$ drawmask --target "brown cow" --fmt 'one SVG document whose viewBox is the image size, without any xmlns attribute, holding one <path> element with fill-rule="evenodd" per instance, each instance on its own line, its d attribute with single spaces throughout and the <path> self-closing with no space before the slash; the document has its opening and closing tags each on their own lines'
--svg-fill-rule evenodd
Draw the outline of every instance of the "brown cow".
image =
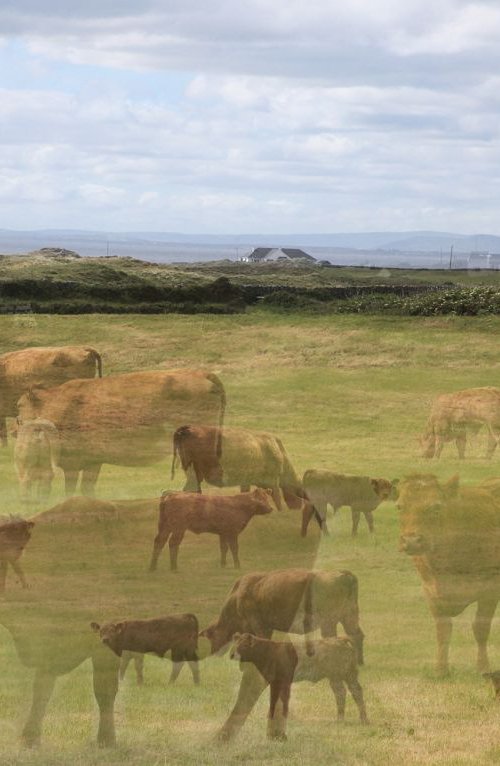
<svg viewBox="0 0 500 766">
<path fill-rule="evenodd" d="M 5 417 L 16 415 L 16 405 L 21 394 L 35 384 L 55 386 L 75 378 L 93 378 L 97 374 L 102 378 L 102 363 L 100 354 L 94 348 L 82 346 L 28 348 L 0 355 L 0 439 L 5 447 L 7 443 Z"/>
<path fill-rule="evenodd" d="M 14 463 L 19 482 L 21 502 L 25 503 L 34 502 L 39 503 L 47 500 L 50 494 L 52 482 L 59 457 L 59 437 L 56 427 L 49 421 L 38 418 L 18 425 L 14 433 L 16 440 L 14 451 Z"/>
<path fill-rule="evenodd" d="M 21 397 L 18 404 L 21 421 L 41 417 L 54 423 L 59 433 L 61 444 L 59 466 L 64 470 L 66 494 L 71 496 L 75 493 L 79 472 L 82 471 L 81 494 L 92 496 L 102 463 L 131 466 L 151 465 L 165 457 L 166 429 L 174 430 L 189 417 L 204 423 L 214 421 L 221 425 L 225 407 L 225 393 L 221 382 L 215 375 L 203 371 L 184 369 L 183 370 L 134 372 L 92 380 L 73 380 L 51 389 L 34 389 Z"/>
<path fill-rule="evenodd" d="M 265 638 L 271 638 L 274 630 L 295 633 L 303 633 L 306 637 L 306 650 L 311 656 L 314 652 L 313 644 L 306 636 L 319 627 L 323 637 L 334 637 L 339 621 L 356 648 L 359 665 L 363 663 L 363 633 L 359 625 L 358 590 L 357 578 L 349 571 L 312 571 L 305 569 L 286 569 L 267 572 L 251 573 L 243 576 L 235 582 L 223 605 L 218 619 L 199 634 L 210 640 L 212 653 L 219 653 L 228 645 L 235 633 L 247 632 Z M 221 740 L 227 740 L 234 736 L 244 723 L 266 685 L 259 673 L 250 668 L 244 671 L 236 704 L 219 733 Z"/>
<path fill-rule="evenodd" d="M 462 612 L 469 604 L 477 603 L 477 611 L 473 626 L 474 635 L 478 646 L 477 665 L 480 672 L 489 670 L 487 643 L 493 616 L 500 597 L 500 506 L 490 493 L 478 487 L 459 489 L 458 476 L 441 485 L 434 475 L 421 474 L 408 477 L 401 483 L 398 500 L 401 527 L 400 550 L 411 556 L 423 582 L 424 589 L 436 626 L 438 647 L 437 668 L 440 673 L 448 673 L 448 655 L 452 629 L 452 618 Z"/>
<path fill-rule="evenodd" d="M 28 521 L 16 516 L 2 516 L 0 519 L 0 594 L 5 593 L 5 588 L 8 565 L 10 565 L 18 576 L 23 588 L 28 587 L 24 573 L 19 562 L 25 548 L 31 537 L 31 530 L 35 525 L 33 521 Z"/>
<path fill-rule="evenodd" d="M 309 643 L 313 648 L 313 655 L 309 656 L 304 645 L 293 644 L 287 641 L 274 641 L 257 637 L 248 633 L 242 635 L 238 633 L 233 637 L 235 642 L 230 655 L 231 659 L 253 663 L 261 675 L 270 686 L 270 705 L 268 717 L 268 735 L 272 738 L 286 739 L 284 727 L 288 713 L 290 687 L 293 682 L 308 681 L 316 683 L 327 677 L 335 697 L 339 721 L 344 719 L 346 695 L 344 683 L 347 685 L 359 709 L 361 723 L 368 723 L 361 684 L 359 684 L 356 651 L 349 638 L 333 638 Z M 280 728 L 275 719 L 276 705 L 280 698 L 282 702 L 284 721 Z"/>
<path fill-rule="evenodd" d="M 303 478 L 303 488 L 308 500 L 303 507 L 302 536 L 306 536 L 309 521 L 315 513 L 323 532 L 327 533 L 326 520 L 327 505 L 330 504 L 335 512 L 343 506 L 351 507 L 352 519 L 352 535 L 356 537 L 361 513 L 365 516 L 370 532 L 374 532 L 373 512 L 381 502 L 395 497 L 395 487 L 398 480 L 391 481 L 381 478 L 371 478 L 367 476 L 346 475 L 332 472 L 327 470 L 307 470 Z"/>
<path fill-rule="evenodd" d="M 189 474 L 183 491 L 201 491 L 201 483 L 205 481 L 213 486 L 222 487 L 240 486 L 243 493 L 253 486 L 272 489 L 276 507 L 281 508 L 280 488 L 282 490 L 287 504 L 292 508 L 301 508 L 303 493 L 300 481 L 280 439 L 271 434 L 262 432 L 258 433 L 243 429 L 229 428 L 222 429 L 213 427 L 185 425 L 175 431 L 173 442 L 172 478 L 174 479 L 176 460 L 179 455 L 183 470 Z"/>
<path fill-rule="evenodd" d="M 150 567 L 150 571 L 155 571 L 160 553 L 168 540 L 170 552 L 170 567 L 172 571 L 177 570 L 178 548 L 187 530 L 196 533 L 212 533 L 218 535 L 220 540 L 221 566 L 225 568 L 228 548 L 231 550 L 235 567 L 240 568 L 238 553 L 238 536 L 246 527 L 253 515 L 269 514 L 273 509 L 270 493 L 265 490 L 257 489 L 234 496 L 205 496 L 194 493 L 164 493 L 161 499 L 157 534 L 155 538 Z"/>
<path fill-rule="evenodd" d="M 483 387 L 464 390 L 438 396 L 433 403 L 426 430 L 421 440 L 423 451 L 422 456 L 426 458 L 440 457 L 445 442 L 455 441 L 460 460 L 464 458 L 468 431 L 476 432 L 485 424 L 488 432 L 488 441 L 486 457 L 491 458 L 496 448 L 500 435 L 500 389 L 493 387 Z"/>
<path fill-rule="evenodd" d="M 143 653 L 153 653 L 162 658 L 170 650 L 173 665 L 169 683 L 174 683 L 180 673 L 185 661 L 189 663 L 195 685 L 200 684 L 197 652 L 198 638 L 198 620 L 192 613 L 170 615 L 162 618 L 143 620 L 128 620 L 117 622 L 110 622 L 100 625 L 95 622 L 91 622 L 92 629 L 98 633 L 103 643 L 108 646 L 120 658 L 127 652 L 127 660 L 132 656 L 141 658 L 142 662 L 135 662 L 139 684 L 143 679 Z M 122 678 L 126 669 L 126 664 L 122 664 L 120 672 Z"/>
</svg>

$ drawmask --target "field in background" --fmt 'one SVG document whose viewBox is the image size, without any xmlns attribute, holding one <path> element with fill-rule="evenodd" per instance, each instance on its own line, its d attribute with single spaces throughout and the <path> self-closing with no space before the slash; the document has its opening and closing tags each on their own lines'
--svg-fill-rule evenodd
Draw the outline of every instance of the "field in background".
<svg viewBox="0 0 500 766">
<path fill-rule="evenodd" d="M 347 510 L 328 520 L 332 537 L 320 540 L 315 528 L 306 544 L 299 536 L 299 513 L 289 511 L 253 520 L 240 541 L 243 572 L 313 563 L 315 543 L 319 543 L 317 567 L 351 569 L 359 576 L 362 625 L 366 635 L 366 666 L 361 673 L 371 725 L 360 727 L 352 700 L 348 699 L 346 724 L 336 724 L 334 699 L 326 683 L 294 687 L 288 743 L 270 744 L 265 739 L 266 694 L 236 742 L 221 749 L 211 741 L 234 703 L 239 677 L 238 666 L 225 657 L 202 662 L 202 687 L 195 690 L 186 669 L 173 689 L 164 686 L 170 662 L 146 659 L 146 685 L 138 690 L 130 668 L 117 699 L 118 749 L 101 753 L 92 745 L 97 720 L 89 662 L 59 681 L 47 715 L 42 750 L 19 754 L 17 737 L 28 708 L 31 671 L 20 664 L 8 633 L 0 628 L 0 738 L 4 764 L 128 764 L 146 766 L 157 764 L 360 764 L 486 764 L 499 762 L 498 726 L 500 712 L 490 689 L 474 670 L 475 647 L 470 626 L 472 610 L 457 618 L 451 652 L 452 678 L 437 681 L 432 670 L 435 650 L 433 625 L 411 560 L 398 552 L 398 511 L 388 502 L 375 514 L 376 534 L 370 538 L 362 518 L 359 539 L 352 541 Z M 498 453 L 490 464 L 482 460 L 486 436 L 480 432 L 469 447 L 467 460 L 460 465 L 453 447 L 447 446 L 439 464 L 421 460 L 417 438 L 424 425 L 432 398 L 438 393 L 482 385 L 500 385 L 500 319 L 437 318 L 433 319 L 288 316 L 257 313 L 228 317 L 204 316 L 4 317 L 0 320 L 0 350 L 4 352 L 31 345 L 93 344 L 103 354 L 105 374 L 145 369 L 204 366 L 220 374 L 228 395 L 227 424 L 270 431 L 280 435 L 298 472 L 315 466 L 390 478 L 429 469 L 444 479 L 458 471 L 466 484 L 500 473 Z M 213 536 L 188 536 L 179 551 L 180 574 L 169 574 L 166 553 L 161 561 L 155 587 L 159 588 L 158 612 L 194 610 L 203 626 L 217 615 L 223 597 L 238 574 L 217 567 L 218 543 Z M 170 483 L 170 442 L 166 439 L 164 461 L 150 468 L 104 467 L 98 486 L 98 497 L 111 498 L 155 497 L 161 489 L 182 487 L 181 473 Z M 147 559 L 154 530 L 154 517 L 138 526 L 137 545 L 120 555 L 133 561 L 132 575 L 147 588 Z M 0 453 L 0 483 L 4 513 L 20 511 L 10 448 Z M 500 667 L 500 613 L 494 621 L 490 645 L 493 668 Z M 57 478 L 53 502 L 62 498 L 61 477 Z M 87 568 L 97 567 L 90 549 L 85 554 Z M 23 563 L 29 579 L 29 546 Z M 9 575 L 8 590 L 19 587 Z"/>
</svg>

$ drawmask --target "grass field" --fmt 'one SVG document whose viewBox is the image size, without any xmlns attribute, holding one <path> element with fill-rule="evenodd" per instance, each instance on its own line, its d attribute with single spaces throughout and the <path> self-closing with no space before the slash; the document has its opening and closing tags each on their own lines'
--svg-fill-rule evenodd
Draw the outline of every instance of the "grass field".
<svg viewBox="0 0 500 766">
<path fill-rule="evenodd" d="M 38 766 L 103 764 L 143 766 L 170 764 L 340 764 L 345 765 L 426 764 L 445 766 L 498 763 L 500 711 L 489 687 L 475 671 L 475 645 L 471 629 L 472 609 L 456 619 L 451 653 L 452 675 L 448 680 L 436 679 L 433 668 L 435 649 L 433 624 L 410 558 L 398 552 L 398 523 L 396 507 L 388 502 L 375 511 L 376 534 L 370 537 L 362 519 L 358 540 L 350 538 L 350 514 L 345 510 L 329 521 L 331 537 L 321 539 L 312 525 L 306 542 L 299 537 L 300 515 L 289 510 L 253 520 L 240 539 L 242 572 L 302 565 L 351 569 L 359 577 L 361 620 L 366 637 L 366 664 L 361 673 L 371 725 L 360 727 L 354 703 L 348 698 L 346 724 L 336 724 L 334 699 L 326 683 L 293 687 L 287 743 L 270 743 L 265 739 L 266 693 L 234 744 L 218 746 L 213 737 L 234 703 L 240 675 L 238 666 L 226 657 L 205 659 L 201 664 L 202 686 L 196 690 L 185 668 L 174 688 L 165 686 L 170 661 L 146 658 L 146 685 L 137 689 L 131 668 L 116 698 L 118 748 L 102 752 L 93 744 L 97 719 L 89 661 L 60 679 L 46 717 L 42 749 L 38 751 L 19 751 L 18 737 L 29 706 L 32 671 L 19 663 L 9 632 L 0 627 L 0 763 Z M 500 474 L 498 454 L 489 464 L 482 459 L 486 437 L 482 432 L 470 443 L 467 459 L 460 465 L 450 444 L 438 464 L 420 460 L 418 441 L 433 397 L 440 392 L 500 383 L 500 318 L 454 318 L 424 319 L 341 316 L 286 316 L 256 311 L 237 316 L 167 316 L 4 317 L 0 319 L 0 352 L 36 345 L 92 344 L 103 353 L 105 375 L 134 370 L 201 366 L 219 373 L 228 394 L 227 424 L 274 432 L 281 437 L 298 472 L 314 467 L 393 478 L 417 471 L 433 471 L 443 479 L 459 471 L 464 484 Z M 75 562 L 98 579 L 116 580 L 116 602 L 89 601 L 84 610 L 98 619 L 134 616 L 154 593 L 159 613 L 195 611 L 203 627 L 217 615 L 224 596 L 237 575 L 231 568 L 219 570 L 217 538 L 187 536 L 179 552 L 179 574 L 170 574 L 165 553 L 153 582 L 145 572 L 156 522 L 153 510 L 139 517 L 125 514 L 119 539 L 112 541 L 110 563 L 75 533 Z M 170 445 L 166 440 L 164 460 L 149 468 L 104 467 L 98 486 L 98 496 L 107 499 L 154 498 L 162 489 L 182 487 L 181 472 L 170 482 Z M 23 565 L 33 588 L 23 595 L 11 574 L 0 616 L 13 599 L 25 609 L 27 621 L 42 608 L 43 582 L 27 548 Z M 1 513 L 19 512 L 11 446 L 0 453 Z M 500 613 L 493 625 L 489 648 L 493 669 L 500 667 Z M 51 504 L 62 500 L 62 480 L 57 476 Z M 61 590 L 79 573 L 61 571 Z"/>
</svg>

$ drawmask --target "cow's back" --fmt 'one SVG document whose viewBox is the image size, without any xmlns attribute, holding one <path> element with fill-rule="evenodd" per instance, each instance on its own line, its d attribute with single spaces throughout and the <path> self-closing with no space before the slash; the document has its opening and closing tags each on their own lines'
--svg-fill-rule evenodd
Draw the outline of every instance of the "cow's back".
<svg viewBox="0 0 500 766">
<path fill-rule="evenodd" d="M 263 433 L 256 433 L 242 429 L 224 428 L 222 435 L 220 462 L 223 470 L 224 484 L 230 486 L 241 484 L 254 484 L 259 478 L 262 484 L 274 484 L 282 471 L 283 459 L 278 442 L 271 434 Z"/>
</svg>

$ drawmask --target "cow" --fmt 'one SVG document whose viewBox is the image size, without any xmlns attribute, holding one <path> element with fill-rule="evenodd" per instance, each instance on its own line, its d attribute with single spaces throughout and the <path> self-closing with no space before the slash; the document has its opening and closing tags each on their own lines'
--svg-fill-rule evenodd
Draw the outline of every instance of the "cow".
<svg viewBox="0 0 500 766">
<path fill-rule="evenodd" d="M 13 433 L 16 439 L 14 450 L 14 463 L 19 482 L 21 502 L 26 503 L 32 502 L 39 503 L 46 501 L 50 494 L 52 483 L 59 457 L 59 438 L 57 430 L 54 424 L 47 420 L 37 418 L 18 425 Z"/>
<path fill-rule="evenodd" d="M 477 610 L 473 625 L 473 630 L 477 645 L 477 667 L 480 672 L 487 672 L 489 668 L 487 645 L 492 620 L 500 595 L 500 505 L 489 492 L 479 487 L 460 488 L 457 475 L 442 485 L 433 474 L 416 474 L 406 478 L 400 485 L 397 506 L 400 511 L 400 550 L 410 556 L 423 582 L 424 591 L 435 621 L 438 647 L 437 660 L 437 673 L 444 675 L 449 671 L 448 659 L 453 617 L 458 615 L 470 604 L 477 603 Z"/>
<path fill-rule="evenodd" d="M 258 637 L 249 633 L 241 634 L 237 633 L 233 638 L 234 644 L 229 658 L 245 663 L 253 663 L 270 688 L 270 704 L 268 718 L 268 734 L 270 738 L 286 739 L 285 728 L 288 711 L 291 683 L 306 680 L 315 683 L 327 678 L 336 699 L 338 719 L 343 721 L 345 713 L 346 693 L 344 683 L 348 687 L 358 707 L 361 723 L 368 723 L 362 688 L 358 680 L 358 669 L 355 649 L 349 638 L 332 638 L 311 642 L 313 649 L 313 656 L 309 655 L 303 644 L 293 644 L 288 641 L 275 641 Z M 282 726 L 277 725 L 275 716 L 278 699 L 282 702 L 284 720 Z"/>
<path fill-rule="evenodd" d="M 33 385 L 56 386 L 69 380 L 79 378 L 93 378 L 97 374 L 102 378 L 102 362 L 100 354 L 93 348 L 84 346 L 26 348 L 0 355 L 0 440 L 3 446 L 7 445 L 6 417 L 14 417 L 16 413 L 16 405 L 19 397 Z"/>
<path fill-rule="evenodd" d="M 220 428 L 192 425 L 184 425 L 176 430 L 173 439 L 173 457 L 171 478 L 174 479 L 176 462 L 179 456 L 183 470 L 188 474 L 184 490 L 200 492 L 202 481 L 217 487 L 227 487 L 240 486 L 241 491 L 247 491 L 253 486 L 271 489 L 277 508 L 281 510 L 280 488 L 283 493 L 285 501 L 290 508 L 301 508 L 303 500 L 303 493 L 300 481 L 292 465 L 281 440 L 269 433 L 233 428 Z"/>
<path fill-rule="evenodd" d="M 19 562 L 25 548 L 31 537 L 31 532 L 34 526 L 34 522 L 29 520 L 25 520 L 17 516 L 0 516 L 0 594 L 5 593 L 6 577 L 9 564 L 20 579 L 21 585 L 25 590 L 28 586 L 23 570 Z"/>
<path fill-rule="evenodd" d="M 495 387 L 484 387 L 463 390 L 438 396 L 433 403 L 425 432 L 421 440 L 423 458 L 439 458 L 446 442 L 455 441 L 459 458 L 464 459 L 468 431 L 476 434 L 483 425 L 487 427 L 488 439 L 486 457 L 491 458 L 496 448 L 500 435 L 500 389 Z"/>
<path fill-rule="evenodd" d="M 263 638 L 271 638 L 274 630 L 306 635 L 306 652 L 310 657 L 315 653 L 313 643 L 307 636 L 319 627 L 324 638 L 336 636 L 337 624 L 340 622 L 355 647 L 359 664 L 363 664 L 363 633 L 359 625 L 358 584 L 356 576 L 347 571 L 313 571 L 298 568 L 245 574 L 235 582 L 224 603 L 217 620 L 199 633 L 209 640 L 212 654 L 220 654 L 227 647 L 235 633 L 250 633 Z M 219 733 L 219 737 L 223 742 L 231 739 L 242 726 L 266 685 L 261 676 L 250 668 L 244 671 L 236 704 Z"/>
<path fill-rule="evenodd" d="M 316 470 L 312 469 L 305 472 L 302 483 L 308 501 L 303 505 L 302 536 L 306 536 L 309 523 L 315 513 L 323 532 L 327 535 L 326 517 L 327 505 L 330 504 L 335 512 L 343 506 L 350 506 L 352 515 L 352 535 L 356 537 L 361 513 L 365 516 L 370 532 L 374 532 L 373 512 L 382 501 L 395 498 L 395 490 L 398 480 L 391 481 L 381 478 L 371 478 L 367 476 L 347 475 L 336 473 L 326 470 Z"/>
<path fill-rule="evenodd" d="M 170 650 L 173 664 L 169 682 L 174 684 L 185 662 L 189 663 L 195 685 L 200 683 L 197 652 L 199 627 L 197 618 L 191 613 L 169 615 L 161 618 L 142 620 L 127 620 L 116 622 L 109 622 L 102 625 L 92 620 L 91 627 L 99 636 L 102 642 L 110 648 L 122 661 L 120 668 L 120 676 L 124 675 L 128 662 L 133 657 L 135 661 L 138 681 L 141 685 L 143 679 L 143 654 L 152 652 L 162 659 Z"/>
<path fill-rule="evenodd" d="M 59 467 L 64 471 L 66 495 L 74 495 L 81 470 L 81 491 L 83 495 L 93 496 L 101 466 L 106 463 L 123 466 L 143 466 L 152 464 L 164 458 L 167 429 L 174 429 L 188 417 L 205 422 L 215 421 L 221 426 L 224 417 L 225 401 L 224 388 L 217 376 L 203 371 L 185 369 L 170 371 L 151 371 L 127 373 L 98 379 L 71 380 L 57 387 L 45 389 L 34 387 L 17 401 L 21 423 L 37 417 L 49 420 L 56 426 L 60 439 Z"/>
<path fill-rule="evenodd" d="M 212 533 L 219 536 L 220 545 L 221 567 L 225 567 L 228 547 L 231 551 L 235 568 L 240 568 L 238 549 L 238 536 L 246 527 L 253 516 L 267 514 L 273 510 L 269 491 L 258 488 L 251 492 L 245 492 L 235 496 L 214 496 L 180 492 L 167 492 L 163 494 L 160 504 L 158 530 L 154 543 L 150 567 L 151 572 L 156 570 L 159 556 L 168 540 L 170 552 L 170 567 L 173 572 L 177 570 L 178 548 L 187 530 L 196 534 L 205 533 Z"/>
</svg>

